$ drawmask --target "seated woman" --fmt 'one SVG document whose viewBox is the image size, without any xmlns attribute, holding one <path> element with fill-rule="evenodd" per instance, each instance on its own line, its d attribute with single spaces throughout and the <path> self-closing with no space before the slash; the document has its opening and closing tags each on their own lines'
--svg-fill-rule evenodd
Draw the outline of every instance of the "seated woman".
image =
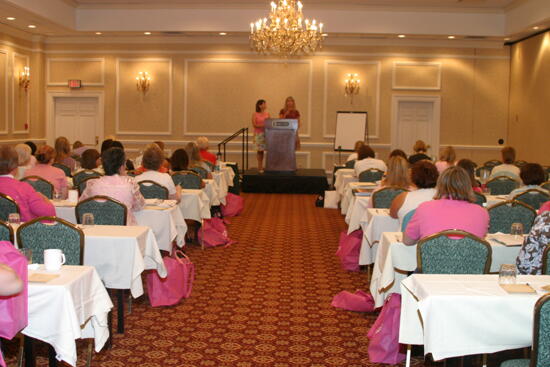
<svg viewBox="0 0 550 367">
<path fill-rule="evenodd" d="M 546 247 L 550 245 L 550 211 L 545 211 L 536 217 L 533 225 L 528 236 L 526 237 L 516 260 L 516 264 L 519 274 L 527 274 L 540 275 L 542 272 L 542 254 Z"/>
<path fill-rule="evenodd" d="M 209 166 L 204 162 L 200 154 L 198 146 L 195 142 L 190 142 L 186 145 L 185 149 L 189 159 L 189 169 L 192 169 L 194 167 L 199 167 L 205 169 L 207 172 L 207 178 L 210 179 L 212 178 L 211 170 Z"/>
<path fill-rule="evenodd" d="M 125 175 L 125 166 L 126 158 L 123 150 L 114 146 L 104 151 L 102 155 L 103 168 L 106 175 L 88 182 L 86 188 L 80 198 L 80 202 L 92 196 L 101 195 L 108 196 L 125 204 L 128 210 L 127 221 L 127 225 L 136 225 L 137 223 L 133 213 L 142 209 L 145 205 L 145 201 L 140 191 L 139 186 L 133 178 Z"/>
<path fill-rule="evenodd" d="M 481 187 L 478 181 L 476 180 L 475 175 L 476 164 L 472 161 L 468 159 L 462 159 L 457 162 L 457 166 L 462 167 L 469 175 L 472 185 L 473 191 L 481 193 L 482 191 Z"/>
<path fill-rule="evenodd" d="M 421 140 L 417 140 L 414 146 L 413 147 L 414 154 L 409 157 L 409 164 L 413 164 L 421 160 L 427 160 L 431 161 L 431 159 L 426 153 L 429 147 L 425 143 L 425 142 Z"/>
<path fill-rule="evenodd" d="M 358 141 L 356 141 L 354 147 L 354 153 L 352 153 L 347 157 L 346 162 L 359 159 L 358 158 L 358 153 L 360 148 L 364 145 L 364 141 L 360 140 Z"/>
<path fill-rule="evenodd" d="M 440 174 L 436 187 L 437 192 L 433 200 L 422 203 L 418 206 L 403 235 L 403 242 L 407 245 L 414 245 L 422 238 L 445 230 L 458 229 L 471 233 L 483 239 L 487 233 L 489 222 L 489 216 L 486 209 L 476 204 L 468 173 L 461 167 L 451 166 Z"/>
<path fill-rule="evenodd" d="M 20 218 L 22 222 L 28 221 L 41 216 L 55 216 L 56 213 L 53 204 L 43 195 L 35 191 L 31 185 L 25 182 L 20 182 L 14 178 L 18 167 L 18 156 L 16 151 L 8 145 L 4 145 L 0 147 L 0 193 L 9 196 L 18 204 L 20 211 Z"/>
<path fill-rule="evenodd" d="M 514 196 L 515 196 L 524 192 L 531 189 L 536 189 L 550 195 L 550 193 L 545 189 L 539 186 L 541 184 L 545 181 L 545 174 L 544 170 L 540 164 L 534 163 L 528 163 L 521 167 L 520 173 L 520 177 L 524 186 L 522 186 L 512 191 L 508 196 L 508 200 L 512 200 Z"/>
<path fill-rule="evenodd" d="M 18 155 L 18 169 L 15 178 L 19 180 L 26 176 L 26 171 L 33 166 L 31 163 L 31 148 L 26 144 L 18 144 L 14 147 Z"/>
<path fill-rule="evenodd" d="M 452 166 L 454 166 L 456 158 L 456 154 L 454 148 L 451 146 L 447 146 L 442 150 L 440 154 L 439 159 L 435 164 L 437 168 L 439 173 L 441 173 L 446 169 Z"/>
<path fill-rule="evenodd" d="M 176 187 L 171 177 L 168 173 L 162 173 L 158 171 L 165 160 L 164 154 L 156 144 L 151 144 L 144 152 L 142 160 L 142 164 L 145 170 L 142 174 L 138 175 L 135 179 L 138 183 L 142 181 L 149 180 L 153 181 L 167 188 L 170 200 L 176 200 L 179 202 L 181 198 L 181 188 L 179 185 Z"/>
<path fill-rule="evenodd" d="M 216 155 L 208 151 L 209 146 L 209 142 L 207 137 L 202 136 L 198 138 L 197 138 L 196 142 L 198 147 L 199 147 L 200 154 L 203 160 L 208 161 L 214 165 L 215 167 L 217 160 Z"/>
<path fill-rule="evenodd" d="M 385 172 L 387 171 L 387 167 L 383 160 L 375 159 L 375 153 L 369 145 L 364 145 L 359 148 L 358 158 L 354 165 L 355 175 L 359 176 L 360 173 L 369 169 L 377 169 Z"/>
<path fill-rule="evenodd" d="M 17 294 L 23 290 L 23 283 L 15 271 L 10 267 L 4 264 L 0 264 L 0 296 L 11 296 Z"/>
<path fill-rule="evenodd" d="M 87 170 L 93 170 L 98 171 L 98 167 L 100 166 L 101 162 L 101 157 L 99 152 L 95 149 L 86 149 L 82 154 L 81 158 L 82 162 L 81 165 L 82 169 Z"/>
<path fill-rule="evenodd" d="M 37 158 L 37 163 L 34 167 L 27 169 L 25 175 L 28 176 L 38 176 L 52 183 L 56 192 L 61 194 L 62 199 L 67 197 L 68 189 L 67 179 L 64 173 L 61 169 L 52 166 L 53 162 L 54 162 L 55 152 L 51 146 L 43 145 L 37 149 L 36 160 Z"/>
<path fill-rule="evenodd" d="M 516 158 L 516 153 L 514 148 L 509 146 L 505 146 L 501 151 L 501 155 L 503 163 L 492 168 L 490 179 L 499 176 L 508 176 L 513 178 L 519 181 L 520 171 L 519 167 L 513 164 Z"/>
<path fill-rule="evenodd" d="M 374 192 L 379 190 L 385 187 L 398 187 L 407 190 L 411 190 L 411 184 L 409 172 L 408 173 L 409 168 L 408 161 L 404 158 L 400 156 L 394 156 L 389 159 L 388 164 L 388 168 L 386 174 L 382 180 L 381 179 L 380 184 L 374 191 Z M 369 202 L 369 207 L 373 207 L 372 197 L 371 195 Z"/>
<path fill-rule="evenodd" d="M 397 156 L 404 158 L 406 160 L 407 160 L 407 156 L 405 152 L 403 150 L 399 149 L 395 149 L 391 151 L 389 157 L 390 158 Z"/>
<path fill-rule="evenodd" d="M 180 148 L 180 149 L 175 150 L 170 158 L 171 169 L 170 171 L 172 174 L 176 172 L 181 171 L 188 170 L 189 159 L 187 154 L 185 150 Z M 205 182 L 201 180 L 201 188 L 205 188 Z"/>
<path fill-rule="evenodd" d="M 439 174 L 434 164 L 427 160 L 421 160 L 413 164 L 410 171 L 411 179 L 416 189 L 409 192 L 405 192 L 398 195 L 393 201 L 390 210 L 390 216 L 399 220 L 400 228 L 404 218 L 411 210 L 415 209 L 422 203 L 433 200 L 433 199 L 436 194 L 436 185 Z"/>
<path fill-rule="evenodd" d="M 72 173 L 76 167 L 76 162 L 71 156 L 71 146 L 67 138 L 61 136 L 56 139 L 54 145 L 56 154 L 55 155 L 55 163 L 59 163 L 69 167 Z"/>
</svg>

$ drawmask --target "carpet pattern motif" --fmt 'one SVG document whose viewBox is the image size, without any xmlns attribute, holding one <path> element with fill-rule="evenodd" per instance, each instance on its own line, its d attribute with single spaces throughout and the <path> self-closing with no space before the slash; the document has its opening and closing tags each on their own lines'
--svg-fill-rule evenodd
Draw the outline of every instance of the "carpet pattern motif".
<svg viewBox="0 0 550 367">
<path fill-rule="evenodd" d="M 257 194 L 245 194 L 245 210 L 241 216 L 233 219 L 228 227 L 231 238 L 239 242 L 227 248 L 214 248 L 203 250 L 195 246 L 188 248 L 187 253 L 196 265 L 197 275 L 191 297 L 174 307 L 151 308 L 146 296 L 134 301 L 132 313 L 126 317 L 126 335 L 115 334 L 113 348 L 95 355 L 91 365 L 105 367 L 139 366 L 146 367 L 177 366 L 278 366 L 379 366 L 368 361 L 366 334 L 377 314 L 356 313 L 332 308 L 330 304 L 333 296 L 343 290 L 368 289 L 366 273 L 352 273 L 342 270 L 335 255 L 339 234 L 346 226 L 338 210 L 315 208 L 313 195 Z M 84 344 L 79 343 L 79 366 L 84 366 Z M 38 361 L 39 366 L 47 366 L 45 348 Z M 13 346 L 8 351 L 8 359 L 13 363 L 15 350 Z M 422 366 L 421 360 L 415 360 L 413 365 Z"/>
</svg>

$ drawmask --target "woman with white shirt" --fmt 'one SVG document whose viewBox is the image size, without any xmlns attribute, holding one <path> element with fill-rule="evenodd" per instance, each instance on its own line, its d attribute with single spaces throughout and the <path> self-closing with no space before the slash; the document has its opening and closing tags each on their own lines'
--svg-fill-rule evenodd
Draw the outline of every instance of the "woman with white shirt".
<svg viewBox="0 0 550 367">
<path fill-rule="evenodd" d="M 138 183 L 142 181 L 149 180 L 153 181 L 167 188 L 169 195 L 169 199 L 179 201 L 181 197 L 181 188 L 179 185 L 176 187 L 171 177 L 168 173 L 162 173 L 158 171 L 161 167 L 165 158 L 163 153 L 157 144 L 151 144 L 146 149 L 143 155 L 142 162 L 145 172 L 135 177 L 135 179 Z"/>
<path fill-rule="evenodd" d="M 358 154 L 358 158 L 354 165 L 355 175 L 358 176 L 362 172 L 371 169 L 377 169 L 385 172 L 387 171 L 387 167 L 383 160 L 375 159 L 375 153 L 369 145 L 364 145 L 359 148 Z"/>
<path fill-rule="evenodd" d="M 358 152 L 361 147 L 362 146 L 364 145 L 364 141 L 360 140 L 358 142 L 357 140 L 354 146 L 354 152 L 349 155 L 346 161 L 348 162 L 350 161 L 357 160 L 358 156 Z"/>
<path fill-rule="evenodd" d="M 516 158 L 515 148 L 508 146 L 502 149 L 501 153 L 503 164 L 493 167 L 490 178 L 493 178 L 499 176 L 508 176 L 515 179 L 519 181 L 520 171 L 519 167 L 513 164 Z"/>
</svg>

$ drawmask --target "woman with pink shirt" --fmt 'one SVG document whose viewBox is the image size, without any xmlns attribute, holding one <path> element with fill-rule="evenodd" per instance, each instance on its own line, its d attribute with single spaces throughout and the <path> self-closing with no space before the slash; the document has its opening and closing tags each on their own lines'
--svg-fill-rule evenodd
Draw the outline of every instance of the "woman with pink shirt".
<svg viewBox="0 0 550 367">
<path fill-rule="evenodd" d="M 471 233 L 481 238 L 485 237 L 489 224 L 489 216 L 486 209 L 476 204 L 469 175 L 462 167 L 452 166 L 443 171 L 439 177 L 436 188 L 437 190 L 434 200 L 425 202 L 419 205 L 409 223 L 403 236 L 403 242 L 407 245 L 414 245 L 422 238 L 445 230 L 456 229 Z"/>
<path fill-rule="evenodd" d="M 255 108 L 255 112 L 252 116 L 252 122 L 254 129 L 254 142 L 257 148 L 257 153 L 258 169 L 260 173 L 263 173 L 263 162 L 264 152 L 266 147 L 265 136 L 265 120 L 271 117 L 267 111 L 267 105 L 265 100 L 261 99 L 256 102 Z"/>
<path fill-rule="evenodd" d="M 52 183 L 56 192 L 61 194 L 61 198 L 66 198 L 68 190 L 67 180 L 64 172 L 60 169 L 52 166 L 55 156 L 55 151 L 51 146 L 45 145 L 38 148 L 36 156 L 37 163 L 34 167 L 27 169 L 25 173 L 26 177 L 31 176 L 38 176 Z"/>
<path fill-rule="evenodd" d="M 20 212 L 20 218 L 23 222 L 28 221 L 41 216 L 55 216 L 55 209 L 51 202 L 43 195 L 35 191 L 31 185 L 25 182 L 20 182 L 14 178 L 18 167 L 18 155 L 14 148 L 4 145 L 0 147 L 0 193 L 8 196 L 14 200 L 18 204 Z"/>
<path fill-rule="evenodd" d="M 437 168 L 439 173 L 441 173 L 446 169 L 449 167 L 454 166 L 456 158 L 456 154 L 454 148 L 451 146 L 447 146 L 442 150 L 440 154 L 439 159 L 435 164 Z"/>
</svg>

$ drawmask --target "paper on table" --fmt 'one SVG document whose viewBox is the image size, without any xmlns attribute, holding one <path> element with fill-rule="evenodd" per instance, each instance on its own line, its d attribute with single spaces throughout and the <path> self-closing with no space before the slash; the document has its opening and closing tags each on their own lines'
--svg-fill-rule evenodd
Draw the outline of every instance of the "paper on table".
<svg viewBox="0 0 550 367">
<path fill-rule="evenodd" d="M 59 277 L 61 275 L 57 274 L 53 274 L 37 273 L 31 273 L 28 277 L 28 281 L 31 282 L 35 282 L 44 283 L 49 282 L 49 281 Z"/>
<path fill-rule="evenodd" d="M 500 288 L 501 286 L 506 292 L 511 293 L 518 293 L 525 294 L 536 293 L 535 289 L 533 288 L 528 284 L 500 284 Z"/>
<path fill-rule="evenodd" d="M 506 246 L 521 246 L 523 243 L 524 236 L 518 236 L 506 234 L 499 233 L 495 233 L 487 236 L 488 240 L 494 243 L 497 243 Z"/>
</svg>

